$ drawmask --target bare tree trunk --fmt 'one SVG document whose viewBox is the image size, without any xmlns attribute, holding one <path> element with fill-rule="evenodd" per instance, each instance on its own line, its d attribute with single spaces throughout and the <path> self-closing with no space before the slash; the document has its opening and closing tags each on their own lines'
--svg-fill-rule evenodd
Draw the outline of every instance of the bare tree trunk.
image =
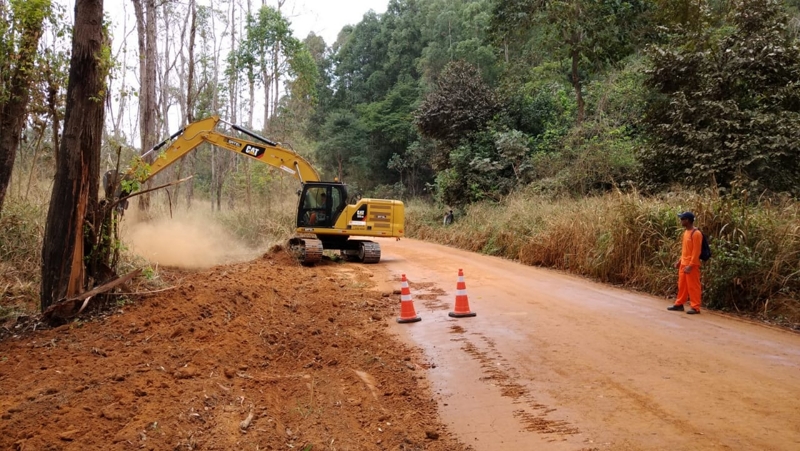
<svg viewBox="0 0 800 451">
<path fill-rule="evenodd" d="M 238 78 L 237 74 L 232 71 L 229 77 L 229 95 L 230 119 L 232 123 L 236 124 L 238 119 L 237 114 L 238 88 L 238 84 L 237 82 Z M 231 48 L 236 49 L 236 15 L 235 2 L 231 2 L 230 18 L 231 32 Z"/>
<path fill-rule="evenodd" d="M 212 203 L 216 201 L 217 212 L 221 210 L 221 200 L 224 183 L 230 167 L 230 162 L 233 155 L 226 151 L 221 153 L 212 148 L 212 155 L 215 165 L 215 177 L 212 176 Z M 220 83 L 219 70 L 220 66 L 219 62 L 223 40 L 217 38 L 217 34 L 212 32 L 213 44 L 213 53 L 212 90 L 211 94 L 212 104 L 212 111 L 218 111 L 221 107 L 219 100 L 219 91 Z M 211 19 L 212 30 L 217 30 L 214 14 Z M 222 30 L 223 36 L 227 31 L 227 27 L 230 25 L 226 23 L 224 31 Z"/>
<path fill-rule="evenodd" d="M 271 85 L 272 75 L 268 71 L 266 65 L 262 67 L 262 77 L 264 81 L 264 90 L 265 94 L 264 101 L 264 119 L 262 131 L 266 135 L 268 132 L 268 126 L 270 114 L 270 109 Z"/>
<path fill-rule="evenodd" d="M 39 152 L 41 148 L 41 142 L 44 135 L 45 128 L 43 124 L 40 129 L 38 138 L 34 148 L 28 180 L 26 189 L 24 197 L 27 200 L 33 180 L 38 158 Z"/>
<path fill-rule="evenodd" d="M 273 102 L 271 116 L 273 119 L 276 115 L 278 106 L 279 90 L 279 78 L 280 80 L 279 67 L 280 42 L 276 42 L 274 46 L 273 69 L 273 79 L 274 87 Z M 265 131 L 266 133 L 266 126 Z"/>
<path fill-rule="evenodd" d="M 48 87 L 48 97 L 47 95 L 48 108 L 51 119 L 53 145 L 53 149 L 59 149 L 60 121 L 57 105 L 58 101 L 59 81 L 55 79 L 50 67 L 49 66 L 45 68 Z M 57 168 L 58 162 L 57 156 L 55 159 L 55 165 Z M 57 155 L 58 152 L 53 152 Z"/>
<path fill-rule="evenodd" d="M 42 34 L 42 20 L 36 21 L 22 19 L 23 27 L 21 31 L 19 55 L 5 55 L 9 61 L 0 62 L 0 70 L 11 72 L 7 83 L 8 89 L 8 96 L 0 102 L 0 212 L 1 214 L 6 192 L 10 182 L 17 151 L 25 119 L 35 56 L 40 38 Z M 49 2 L 41 4 L 42 8 L 50 9 Z M 16 59 L 16 65 L 8 64 L 12 59 Z"/>
<path fill-rule="evenodd" d="M 157 112 L 156 97 L 157 50 L 156 33 L 156 9 L 155 0 L 145 0 L 144 9 L 141 0 L 133 0 L 137 23 L 137 27 L 140 58 L 140 112 L 139 116 L 140 124 L 141 152 L 143 154 L 150 150 L 156 143 L 155 117 Z M 149 208 L 149 194 L 139 196 L 139 208 L 145 210 Z M 146 162 L 152 162 L 154 155 L 145 158 Z M 150 181 L 145 185 L 145 189 L 150 186 Z"/>
<path fill-rule="evenodd" d="M 171 132 L 169 121 L 170 97 L 169 90 L 169 84 L 170 72 L 175 63 L 170 63 L 170 44 L 171 40 L 170 31 L 170 10 L 165 7 L 163 15 L 165 43 L 164 48 L 163 63 L 164 69 L 161 73 L 160 86 L 160 125 L 161 132 L 161 136 L 169 136 Z"/>
<path fill-rule="evenodd" d="M 238 120 L 237 114 L 238 102 L 238 76 L 232 71 L 229 77 L 229 99 L 230 119 L 232 123 L 236 124 Z M 232 1 L 230 8 L 231 45 L 232 50 L 236 48 L 236 11 L 235 2 Z M 231 193 L 228 198 L 229 200 L 229 209 L 232 210 L 235 208 L 235 202 L 236 196 Z M 239 169 L 239 165 L 235 165 L 234 169 L 234 173 L 238 173 Z M 234 157 L 233 162 L 237 161 Z"/>
<path fill-rule="evenodd" d="M 254 103 L 254 87 L 255 83 L 253 78 L 251 76 L 249 79 L 249 111 L 248 124 L 248 128 L 252 130 L 253 128 Z"/>
<path fill-rule="evenodd" d="M 139 58 L 139 76 L 140 88 L 138 97 L 139 103 L 139 128 L 140 142 L 144 148 L 144 137 L 146 134 L 144 127 L 144 122 L 142 119 L 142 115 L 145 109 L 145 99 L 146 61 L 146 56 L 147 52 L 144 9 L 142 5 L 142 0 L 132 0 L 134 7 L 134 12 L 136 20 L 138 52 Z"/>
<path fill-rule="evenodd" d="M 105 40 L 103 32 L 103 0 L 76 0 L 72 51 L 66 105 L 64 136 L 58 151 L 60 155 L 46 225 L 42 254 L 41 311 L 60 300 L 77 294 L 85 290 L 87 282 L 84 259 L 89 250 L 84 248 L 84 232 L 87 222 L 91 223 L 98 198 L 100 157 L 104 115 L 103 93 L 106 89 L 101 56 Z"/>
<path fill-rule="evenodd" d="M 195 0 L 190 0 L 189 4 L 190 14 L 190 23 L 188 53 L 188 69 L 186 91 L 186 103 L 184 108 L 186 117 L 185 124 L 190 124 L 194 122 L 194 101 L 194 67 L 195 63 L 194 58 L 194 54 L 196 35 L 196 23 L 197 13 Z M 193 194 L 194 180 L 188 180 L 187 195 L 187 206 L 191 207 Z M 183 175 L 184 162 L 186 158 L 182 158 L 178 167 L 177 174 L 180 179 Z M 195 150 L 189 158 L 192 162 L 191 167 L 194 174 L 195 167 Z M 176 186 L 175 193 L 176 202 L 178 202 L 178 196 L 180 188 L 180 184 Z"/>
<path fill-rule="evenodd" d="M 145 108 L 144 117 L 145 139 L 143 147 L 143 151 L 148 150 L 154 146 L 157 142 L 156 121 L 155 122 L 157 112 L 156 95 L 158 57 L 157 50 L 157 27 L 156 0 L 147 0 L 146 23 L 146 36 L 147 44 L 146 55 Z"/>
<path fill-rule="evenodd" d="M 571 51 L 572 63 L 572 81 L 573 87 L 576 93 L 576 97 L 578 109 L 577 123 L 581 125 L 584 120 L 585 114 L 585 102 L 582 93 L 582 87 L 579 72 L 579 68 L 580 52 L 575 48 Z"/>
</svg>

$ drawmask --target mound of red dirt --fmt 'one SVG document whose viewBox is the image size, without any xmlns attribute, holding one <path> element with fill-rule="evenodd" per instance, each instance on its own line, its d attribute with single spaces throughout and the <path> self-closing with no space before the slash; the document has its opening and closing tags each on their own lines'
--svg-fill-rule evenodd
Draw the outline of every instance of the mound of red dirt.
<svg viewBox="0 0 800 451">
<path fill-rule="evenodd" d="M 192 273 L 173 271 L 165 275 L 176 288 L 122 306 L 116 314 L 94 322 L 74 322 L 59 328 L 7 338 L 0 343 L 0 449 L 31 450 L 81 449 L 216 450 L 466 450 L 443 428 L 424 378 L 426 364 L 417 352 L 400 343 L 386 332 L 387 322 L 395 319 L 399 300 L 370 290 L 370 274 L 358 265 L 327 263 L 310 269 L 297 265 L 289 255 L 276 250 L 255 261 Z"/>
</svg>

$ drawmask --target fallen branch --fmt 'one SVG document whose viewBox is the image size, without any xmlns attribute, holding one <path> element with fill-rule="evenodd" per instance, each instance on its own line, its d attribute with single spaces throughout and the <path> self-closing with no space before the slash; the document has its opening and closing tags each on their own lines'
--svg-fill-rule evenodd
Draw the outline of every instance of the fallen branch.
<svg viewBox="0 0 800 451">
<path fill-rule="evenodd" d="M 88 297 L 84 300 L 82 305 L 79 310 L 78 309 L 77 315 L 80 315 L 86 307 L 91 299 L 91 295 L 90 297 Z"/>
<path fill-rule="evenodd" d="M 165 188 L 182 183 L 191 179 L 195 176 L 193 175 L 188 177 L 175 181 L 162 185 L 148 189 L 136 192 L 120 198 L 115 201 L 111 204 L 109 208 L 113 209 L 115 207 L 121 202 L 128 200 L 141 195 Z"/>
<path fill-rule="evenodd" d="M 114 279 L 89 291 L 80 294 L 71 298 L 59 302 L 52 305 L 42 313 L 42 318 L 49 321 L 54 315 L 62 318 L 66 318 L 71 316 L 78 302 L 87 301 L 91 298 L 109 291 L 129 281 L 143 272 L 140 268 L 122 276 Z"/>
<path fill-rule="evenodd" d="M 247 418 L 240 423 L 240 428 L 243 432 L 250 426 L 254 416 L 252 409 L 247 417 Z"/>
<path fill-rule="evenodd" d="M 128 292 L 112 293 L 108 293 L 108 295 L 113 296 L 144 296 L 163 292 L 175 289 L 178 285 L 165 288 L 157 290 L 137 292 Z"/>
</svg>

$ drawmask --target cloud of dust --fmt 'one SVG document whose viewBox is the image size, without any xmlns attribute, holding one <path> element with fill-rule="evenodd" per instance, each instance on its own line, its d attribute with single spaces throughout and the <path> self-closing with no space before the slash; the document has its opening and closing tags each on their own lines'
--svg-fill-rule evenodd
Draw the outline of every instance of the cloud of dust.
<svg viewBox="0 0 800 451">
<path fill-rule="evenodd" d="M 247 247 L 230 234 L 211 217 L 211 213 L 200 205 L 190 211 L 175 212 L 172 218 L 168 216 L 145 220 L 138 219 L 137 208 L 133 205 L 126 212 L 121 229 L 122 242 L 133 253 L 159 265 L 190 269 L 201 269 L 213 266 L 250 260 L 261 254 L 260 250 Z"/>
</svg>

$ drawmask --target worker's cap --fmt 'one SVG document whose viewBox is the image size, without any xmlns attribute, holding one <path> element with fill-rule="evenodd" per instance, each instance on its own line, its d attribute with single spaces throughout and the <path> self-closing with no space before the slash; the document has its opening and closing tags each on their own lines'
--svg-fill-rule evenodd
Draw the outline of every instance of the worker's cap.
<svg viewBox="0 0 800 451">
<path fill-rule="evenodd" d="M 678 217 L 681 219 L 686 219 L 692 221 L 696 220 L 695 219 L 695 215 L 692 212 L 688 211 L 678 214 Z"/>
</svg>

